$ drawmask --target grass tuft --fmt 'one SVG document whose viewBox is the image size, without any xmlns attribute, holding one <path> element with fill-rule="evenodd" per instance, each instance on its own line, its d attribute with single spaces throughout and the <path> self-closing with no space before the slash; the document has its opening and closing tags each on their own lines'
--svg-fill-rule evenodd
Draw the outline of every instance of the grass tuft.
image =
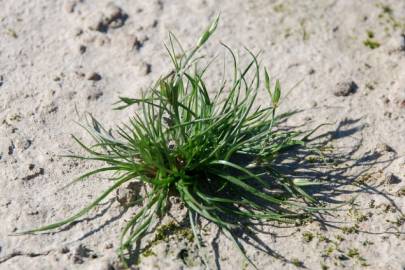
<svg viewBox="0 0 405 270">
<path fill-rule="evenodd" d="M 186 237 L 195 241 L 198 247 L 203 246 L 199 219 L 203 218 L 217 225 L 225 235 L 232 240 L 244 255 L 244 250 L 237 237 L 236 230 L 248 229 L 259 222 L 272 221 L 295 224 L 302 223 L 321 210 L 315 199 L 304 190 L 314 183 L 308 180 L 295 180 L 282 174 L 276 167 L 276 159 L 294 148 L 306 147 L 305 139 L 311 134 L 279 128 L 278 124 L 289 115 L 276 115 L 281 96 L 281 87 L 278 79 L 273 86 L 268 72 L 264 68 L 264 88 L 260 76 L 261 70 L 256 55 L 248 51 L 251 61 L 241 69 L 233 51 L 223 44 L 233 63 L 232 80 L 221 82 L 214 96 L 207 86 L 205 74 L 210 65 L 201 67 L 202 58 L 196 54 L 212 35 L 218 25 L 218 18 L 208 27 L 191 51 L 184 51 L 176 38 L 171 33 L 166 48 L 173 65 L 171 72 L 157 80 L 151 89 L 140 98 L 121 97 L 115 108 L 120 110 L 136 104 L 140 110 L 131 117 L 126 125 L 117 127 L 115 131 L 109 132 L 94 118 L 90 116 L 90 124 L 86 129 L 95 141 L 90 146 L 73 136 L 74 140 L 87 152 L 85 156 L 73 155 L 69 157 L 85 160 L 99 161 L 102 166 L 79 177 L 76 181 L 84 181 L 97 174 L 113 172 L 112 185 L 89 205 L 71 217 L 56 223 L 32 230 L 27 233 L 52 230 L 71 223 L 86 214 L 122 185 L 137 181 L 144 187 L 140 206 L 124 227 L 120 238 L 121 244 L 118 251 L 123 261 L 128 263 L 127 258 L 137 242 L 148 232 L 154 229 L 158 223 L 170 210 L 169 196 L 177 196 L 187 209 L 189 222 L 193 236 Z M 264 90 L 270 95 L 266 106 L 256 104 L 256 99 L 260 90 Z"/>
</svg>

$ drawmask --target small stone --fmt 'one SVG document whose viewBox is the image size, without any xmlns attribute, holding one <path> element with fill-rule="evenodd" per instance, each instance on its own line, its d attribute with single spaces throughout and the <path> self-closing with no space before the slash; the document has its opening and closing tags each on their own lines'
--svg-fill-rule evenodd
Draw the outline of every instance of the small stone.
<svg viewBox="0 0 405 270">
<path fill-rule="evenodd" d="M 98 81 L 102 79 L 101 75 L 99 75 L 99 74 L 95 72 L 91 72 L 87 77 L 88 80 L 97 81 Z"/>
<path fill-rule="evenodd" d="M 140 192 L 141 187 L 140 183 L 135 182 L 131 182 L 125 187 L 121 187 L 117 189 L 116 194 L 116 198 L 120 205 L 126 207 L 130 206 L 134 203 L 138 196 Z"/>
<path fill-rule="evenodd" d="M 76 71 L 74 72 L 78 77 L 83 78 L 86 76 L 85 73 L 84 73 L 80 71 Z"/>
<path fill-rule="evenodd" d="M 107 32 L 108 28 L 108 22 L 105 16 L 101 13 L 95 13 L 93 14 L 92 14 L 87 17 L 87 21 L 88 29 L 94 31 L 102 32 L 103 33 Z"/>
<path fill-rule="evenodd" d="M 400 196 L 405 196 L 405 186 L 400 188 L 399 188 L 397 192 L 396 193 L 397 196 L 402 197 Z"/>
<path fill-rule="evenodd" d="M 32 141 L 33 140 L 29 139 L 20 138 L 16 140 L 16 144 L 15 144 L 17 148 L 17 149 L 26 150 L 31 147 L 32 143 Z"/>
<path fill-rule="evenodd" d="M 108 3 L 104 12 L 108 26 L 112 28 L 118 28 L 124 25 L 125 22 L 128 17 L 128 15 L 123 12 L 121 8 L 117 6 L 113 3 Z"/>
<path fill-rule="evenodd" d="M 151 73 L 152 69 L 152 65 L 148 63 L 143 63 L 142 68 L 144 75 L 147 75 Z"/>
<path fill-rule="evenodd" d="M 32 170 L 36 167 L 35 166 L 34 164 L 29 164 L 28 168 L 30 169 L 28 170 Z"/>
<path fill-rule="evenodd" d="M 315 101 L 311 101 L 310 106 L 313 108 L 317 107 L 318 103 Z"/>
<path fill-rule="evenodd" d="M 73 31 L 73 35 L 75 36 L 79 36 L 83 34 L 83 30 L 82 29 L 77 27 L 77 29 L 76 27 Z"/>
<path fill-rule="evenodd" d="M 38 215 L 39 213 L 39 211 L 32 211 L 27 213 L 29 215 Z"/>
<path fill-rule="evenodd" d="M 94 255 L 93 251 L 88 248 L 84 245 L 80 244 L 75 250 L 73 258 L 73 263 L 76 264 L 81 264 L 84 262 L 83 258 L 89 258 L 93 253 Z"/>
<path fill-rule="evenodd" d="M 396 176 L 392 173 L 386 173 L 384 177 L 384 180 L 386 184 L 397 184 L 401 182 L 401 180 Z"/>
<path fill-rule="evenodd" d="M 87 98 L 89 100 L 98 100 L 102 95 L 103 97 L 103 92 L 100 90 L 98 90 L 88 95 Z"/>
<path fill-rule="evenodd" d="M 345 256 L 347 255 L 341 254 L 337 256 L 338 259 L 343 261 L 348 260 L 349 260 L 349 257 Z"/>
<path fill-rule="evenodd" d="M 382 154 L 389 152 L 394 152 L 395 154 L 395 150 L 392 147 L 387 144 L 383 143 L 379 143 L 379 145 L 378 143 L 375 149 L 376 152 Z"/>
<path fill-rule="evenodd" d="M 405 109 L 405 99 L 401 99 L 403 100 L 397 100 L 396 102 L 400 108 L 401 109 Z"/>
<path fill-rule="evenodd" d="M 133 43 L 133 48 L 134 48 L 138 51 L 143 47 L 144 43 L 144 42 L 139 39 L 140 38 L 135 37 Z"/>
<path fill-rule="evenodd" d="M 64 8 L 65 12 L 69 13 L 73 13 L 77 4 L 77 1 L 75 0 L 66 0 L 64 4 Z"/>
<path fill-rule="evenodd" d="M 68 247 L 64 246 L 66 247 L 62 247 L 59 251 L 61 254 L 65 254 L 69 252 L 70 251 Z"/>
<path fill-rule="evenodd" d="M 105 245 L 105 249 L 109 249 L 113 248 L 113 244 L 111 243 L 106 243 Z"/>
<path fill-rule="evenodd" d="M 0 88 L 3 84 L 4 82 L 4 78 L 1 74 L 0 76 Z"/>
<path fill-rule="evenodd" d="M 73 263 L 76 264 L 82 264 L 84 262 L 82 258 L 78 256 L 73 256 Z"/>
<path fill-rule="evenodd" d="M 335 96 L 347 96 L 353 94 L 357 91 L 358 87 L 358 85 L 353 81 L 344 81 L 346 82 L 342 82 L 338 83 L 334 93 Z"/>
<path fill-rule="evenodd" d="M 84 54 L 86 52 L 87 48 L 85 45 L 81 45 L 80 44 L 79 49 L 80 54 Z"/>
<path fill-rule="evenodd" d="M 9 145 L 8 150 L 8 155 L 12 155 L 15 149 L 15 146 L 13 142 L 11 140 L 11 145 Z"/>
<path fill-rule="evenodd" d="M 316 72 L 315 69 L 311 68 L 308 73 L 310 75 L 316 74 L 314 73 Z"/>
</svg>

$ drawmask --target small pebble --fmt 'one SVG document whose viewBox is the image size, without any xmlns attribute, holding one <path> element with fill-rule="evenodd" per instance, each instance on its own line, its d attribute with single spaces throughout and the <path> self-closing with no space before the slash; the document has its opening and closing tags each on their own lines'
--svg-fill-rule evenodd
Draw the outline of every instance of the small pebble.
<svg viewBox="0 0 405 270">
<path fill-rule="evenodd" d="M 106 17 L 101 13 L 97 12 L 87 16 L 87 25 L 89 30 L 101 32 L 105 33 L 108 29 L 108 23 Z"/>
<path fill-rule="evenodd" d="M 405 196 L 405 186 L 404 186 L 400 188 L 399 188 L 397 192 L 396 191 L 396 195 L 402 197 L 400 196 Z"/>
<path fill-rule="evenodd" d="M 397 102 L 396 102 L 400 108 L 401 109 L 405 109 L 405 99 L 401 99 L 403 100 L 397 100 Z"/>
<path fill-rule="evenodd" d="M 96 91 L 88 95 L 87 98 L 89 100 L 98 100 L 102 95 L 103 97 L 103 92 L 99 90 Z"/>
<path fill-rule="evenodd" d="M 117 189 L 116 194 L 116 198 L 120 205 L 125 207 L 129 206 L 135 201 L 137 197 L 140 192 L 141 186 L 139 183 L 134 182 L 130 183 L 125 187 L 121 187 Z"/>
<path fill-rule="evenodd" d="M 384 177 L 384 180 L 386 184 L 397 184 L 401 182 L 401 180 L 396 176 L 392 173 L 386 173 Z"/>
<path fill-rule="evenodd" d="M 148 63 L 143 63 L 142 67 L 143 71 L 144 74 L 147 75 L 151 73 L 152 69 L 152 65 Z"/>
<path fill-rule="evenodd" d="M 107 21 L 108 27 L 114 28 L 118 28 L 122 26 L 123 26 L 128 16 L 128 15 L 123 12 L 121 8 L 112 3 L 108 3 L 104 12 Z"/>
<path fill-rule="evenodd" d="M 80 54 L 84 54 L 86 51 L 87 47 L 83 45 L 81 45 L 80 44 L 79 49 Z"/>
<path fill-rule="evenodd" d="M 317 107 L 318 103 L 315 101 L 311 101 L 310 104 L 311 107 L 313 108 Z"/>
<path fill-rule="evenodd" d="M 382 154 L 389 152 L 394 152 L 395 154 L 395 150 L 392 147 L 387 144 L 383 143 L 379 143 L 379 145 L 378 143 L 375 149 L 376 152 Z"/>
<path fill-rule="evenodd" d="M 83 34 L 83 30 L 80 28 L 75 28 L 73 31 L 74 36 L 79 36 Z"/>
<path fill-rule="evenodd" d="M 138 52 L 144 45 L 144 41 L 140 40 L 139 38 L 135 37 L 133 43 L 133 48 L 135 48 Z"/>
<path fill-rule="evenodd" d="M 88 80 L 97 81 L 98 81 L 102 79 L 101 75 L 99 75 L 99 74 L 95 72 L 91 72 L 87 77 Z"/>
<path fill-rule="evenodd" d="M 59 251 L 61 254 L 65 254 L 69 252 L 70 251 L 68 247 L 64 246 L 66 247 L 62 247 Z"/>
<path fill-rule="evenodd" d="M 77 4 L 77 1 L 75 0 L 66 0 L 64 4 L 64 8 L 65 12 L 69 13 L 73 13 Z"/>
<path fill-rule="evenodd" d="M 341 82 L 337 84 L 335 91 L 332 93 L 336 96 L 347 96 L 353 94 L 357 91 L 358 87 L 358 85 L 353 81 L 344 81 L 346 82 Z"/>
</svg>

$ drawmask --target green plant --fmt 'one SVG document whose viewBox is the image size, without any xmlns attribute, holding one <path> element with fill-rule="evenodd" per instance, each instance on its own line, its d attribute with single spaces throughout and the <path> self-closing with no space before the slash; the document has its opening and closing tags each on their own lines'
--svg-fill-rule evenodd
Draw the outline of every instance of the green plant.
<svg viewBox="0 0 405 270">
<path fill-rule="evenodd" d="M 375 49 L 380 47 L 380 43 L 377 41 L 373 39 L 369 38 L 365 40 L 364 39 L 363 44 L 371 49 Z"/>
<path fill-rule="evenodd" d="M 260 70 L 256 55 L 248 51 L 252 59 L 245 68 L 239 69 L 236 57 L 229 47 L 223 45 L 231 57 L 233 65 L 233 73 L 231 83 L 222 82 L 213 98 L 208 92 L 204 76 L 210 65 L 198 66 L 203 58 L 195 55 L 217 28 L 218 17 L 202 35 L 193 49 L 188 52 L 183 49 L 177 39 L 170 33 L 170 45 L 166 47 L 174 67 L 168 75 L 161 77 L 153 87 L 140 98 L 121 97 L 115 109 L 123 109 L 135 104 L 139 110 L 125 125 L 117 127 L 116 131 L 108 131 L 91 115 L 89 125 L 84 127 L 96 142 L 90 147 L 73 135 L 74 140 L 88 153 L 84 156 L 72 155 L 67 157 L 103 162 L 104 166 L 86 173 L 73 182 L 84 181 L 97 173 L 114 172 L 111 186 L 89 205 L 69 218 L 53 224 L 29 231 L 31 233 L 51 230 L 73 222 L 90 211 L 116 189 L 129 182 L 138 182 L 143 185 L 142 205 L 128 222 L 122 232 L 121 245 L 118 251 L 125 262 L 126 254 L 144 234 L 155 227 L 157 221 L 170 211 L 169 196 L 178 196 L 187 208 L 189 221 L 196 244 L 201 249 L 202 241 L 197 219 L 202 217 L 215 224 L 233 241 L 244 255 L 244 251 L 235 233 L 235 229 L 250 228 L 256 221 L 273 221 L 295 224 L 311 218 L 312 214 L 324 209 L 317 207 L 315 199 L 303 190 L 305 186 L 317 184 L 308 180 L 288 178 L 276 169 L 276 158 L 295 147 L 305 147 L 305 141 L 313 132 L 300 132 L 278 128 L 278 123 L 289 114 L 277 116 L 276 111 L 280 103 L 281 91 L 279 80 L 272 88 L 268 73 L 264 69 L 264 87 L 269 95 L 268 105 L 261 107 L 254 103 L 261 87 Z M 283 192 L 271 192 L 277 189 Z"/>
<path fill-rule="evenodd" d="M 311 232 L 307 231 L 303 233 L 302 236 L 304 241 L 308 243 L 311 242 L 314 237 L 314 236 Z"/>
</svg>

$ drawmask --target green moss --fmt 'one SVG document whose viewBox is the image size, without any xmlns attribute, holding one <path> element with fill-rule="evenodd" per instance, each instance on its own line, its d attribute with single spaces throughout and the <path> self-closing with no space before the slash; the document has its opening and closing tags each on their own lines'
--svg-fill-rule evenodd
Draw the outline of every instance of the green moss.
<svg viewBox="0 0 405 270">
<path fill-rule="evenodd" d="M 331 245 L 327 247 L 325 251 L 325 256 L 329 257 L 334 251 L 335 249 L 335 247 L 334 247 Z"/>
<path fill-rule="evenodd" d="M 347 255 L 351 258 L 358 257 L 360 255 L 358 249 L 354 248 L 350 248 L 347 253 Z"/>
<path fill-rule="evenodd" d="M 171 235 L 175 235 L 180 239 L 185 239 L 191 242 L 194 240 L 194 235 L 191 230 L 190 228 L 180 226 L 173 222 L 160 226 L 156 231 L 155 238 L 151 241 L 154 242 L 163 241 L 167 241 L 168 237 Z"/>
<path fill-rule="evenodd" d="M 391 15 L 393 14 L 393 12 L 392 8 L 388 5 L 381 5 L 381 6 L 383 13 L 385 13 Z"/>
<path fill-rule="evenodd" d="M 285 6 L 281 3 L 276 5 L 273 7 L 273 10 L 278 13 L 284 12 L 286 10 Z"/>
<path fill-rule="evenodd" d="M 317 235 L 319 242 L 323 242 L 328 243 L 330 242 L 330 239 L 324 235 L 318 233 Z"/>
<path fill-rule="evenodd" d="M 148 249 L 144 251 L 143 251 L 141 255 L 144 257 L 156 256 L 156 255 L 150 248 Z"/>
<path fill-rule="evenodd" d="M 368 220 L 370 215 L 367 215 L 363 214 L 358 210 L 353 208 L 349 210 L 349 214 L 355 219 L 357 223 L 360 223 Z"/>
<path fill-rule="evenodd" d="M 368 30 L 367 33 L 368 38 L 372 39 L 373 37 L 374 39 L 374 32 L 370 30 Z"/>
<path fill-rule="evenodd" d="M 343 236 L 339 235 L 337 235 L 336 238 L 336 240 L 340 241 L 338 242 L 343 242 L 345 239 Z"/>
<path fill-rule="evenodd" d="M 388 5 L 381 4 L 377 4 L 377 8 L 378 6 L 381 10 L 381 12 L 378 16 L 379 19 L 381 20 L 393 29 L 393 30 L 398 29 L 405 29 L 405 24 L 395 18 L 393 9 Z M 388 35 L 388 32 L 386 28 L 385 31 Z"/>
<path fill-rule="evenodd" d="M 366 86 L 366 88 L 370 90 L 374 90 L 375 88 L 375 86 L 371 83 L 367 83 Z"/>
<path fill-rule="evenodd" d="M 375 178 L 372 173 L 367 173 L 365 174 L 364 174 L 360 176 L 356 179 L 354 183 L 358 185 L 363 185 L 367 183 L 371 183 L 370 182 L 375 180 Z"/>
<path fill-rule="evenodd" d="M 358 230 L 358 226 L 357 224 L 355 225 L 350 227 L 346 227 L 346 226 L 341 228 L 341 229 L 344 234 L 351 234 L 360 232 Z"/>
<path fill-rule="evenodd" d="M 6 30 L 6 33 L 10 36 L 16 39 L 17 37 L 18 39 L 18 36 L 15 30 L 9 28 L 9 29 Z"/>
<path fill-rule="evenodd" d="M 371 49 L 375 49 L 379 47 L 380 47 L 381 44 L 377 41 L 373 39 L 369 38 L 365 40 L 364 39 L 363 43 L 365 46 L 370 48 Z"/>
<path fill-rule="evenodd" d="M 303 41 L 309 40 L 310 35 L 306 29 L 305 24 L 305 20 L 301 20 L 300 23 L 301 28 L 302 32 L 302 37 Z"/>
<path fill-rule="evenodd" d="M 319 157 L 315 155 L 311 155 L 307 157 L 306 156 L 305 160 L 310 163 L 315 163 L 319 162 Z"/>
<path fill-rule="evenodd" d="M 296 258 L 295 258 L 291 260 L 291 263 L 295 266 L 300 268 L 304 267 L 304 266 L 303 262 Z"/>
<path fill-rule="evenodd" d="M 312 241 L 314 237 L 314 236 L 311 232 L 307 231 L 303 233 L 302 236 L 304 241 L 308 243 Z"/>
<path fill-rule="evenodd" d="M 367 246 L 374 245 L 374 243 L 368 240 L 365 240 L 362 244 L 363 246 Z"/>
</svg>

